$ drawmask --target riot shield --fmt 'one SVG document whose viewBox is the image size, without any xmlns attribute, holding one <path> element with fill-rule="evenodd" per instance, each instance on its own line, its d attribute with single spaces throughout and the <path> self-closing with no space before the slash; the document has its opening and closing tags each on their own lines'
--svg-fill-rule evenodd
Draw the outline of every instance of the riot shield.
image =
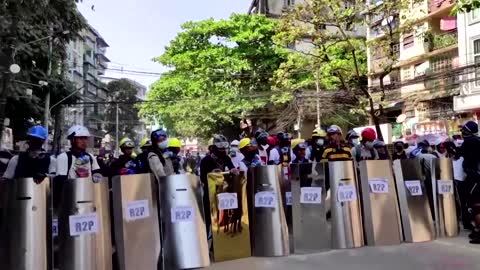
<svg viewBox="0 0 480 270">
<path fill-rule="evenodd" d="M 325 163 L 309 163 L 307 164 L 291 164 L 292 175 L 291 180 L 292 197 L 293 237 L 294 252 L 298 254 L 313 253 L 331 248 L 331 229 L 326 220 L 326 209 L 325 200 L 326 196 L 325 181 Z"/>
<path fill-rule="evenodd" d="M 89 269 L 98 270 L 111 268 L 111 248 L 108 194 L 108 184 L 104 179 L 102 182 L 94 184 L 91 178 L 79 178 L 65 181 L 63 191 L 62 202 L 59 211 L 59 260 L 60 270 L 84 270 Z"/>
<path fill-rule="evenodd" d="M 435 236 L 433 221 L 427 195 L 425 181 L 426 178 L 418 160 L 409 159 L 411 160 L 395 160 L 393 164 L 400 210 L 403 228 L 404 238 L 406 242 L 421 242 L 434 240 Z"/>
<path fill-rule="evenodd" d="M 51 255 L 52 249 L 51 226 L 51 217 L 50 180 L 46 177 L 40 184 L 36 184 L 32 178 L 24 178 L 20 179 L 7 180 L 5 184 L 7 198 L 5 208 L 5 222 L 0 239 L 3 239 L 3 246 L 2 251 L 6 252 L 2 262 L 0 262 L 1 269 L 22 270 L 47 270 L 51 269 Z"/>
<path fill-rule="evenodd" d="M 172 175 L 160 180 L 160 200 L 162 224 L 162 236 L 165 254 L 164 254 L 166 269 L 186 269 L 207 267 L 210 263 L 208 246 L 203 210 L 203 204 L 201 194 L 202 186 L 197 176 L 189 174 Z"/>
<path fill-rule="evenodd" d="M 243 258 L 251 256 L 249 220 L 247 204 L 246 187 L 247 182 L 244 174 L 236 176 L 229 173 L 219 172 L 213 172 L 208 175 L 208 180 L 212 227 L 214 261 L 218 262 L 221 261 Z"/>
<path fill-rule="evenodd" d="M 161 249 L 157 203 L 157 194 L 154 187 L 153 177 L 149 174 L 132 175 L 116 176 L 112 179 L 113 199 L 114 225 L 116 249 L 118 253 L 119 263 L 120 270 L 148 270 L 157 269 L 160 262 L 160 255 Z"/>
<path fill-rule="evenodd" d="M 452 237 L 457 236 L 459 232 L 459 228 L 456 210 L 454 191 L 453 174 L 453 165 L 451 159 L 443 158 L 435 159 L 435 166 L 433 166 L 434 173 L 433 171 L 432 175 L 436 176 L 432 178 L 433 183 L 432 187 L 435 191 L 434 193 L 433 191 L 435 212 L 435 225 L 437 237 Z"/>
<path fill-rule="evenodd" d="M 280 180 L 282 176 L 281 167 L 274 165 L 269 165 L 252 168 L 252 182 L 250 186 L 251 190 L 247 191 L 252 194 L 249 198 L 249 207 L 252 211 L 250 222 L 250 230 L 252 233 L 252 255 L 262 257 L 288 256 L 290 252 L 288 229 L 285 217 L 285 213 L 283 207 L 283 202 L 281 184 Z"/>
<path fill-rule="evenodd" d="M 331 193 L 332 231 L 332 247 L 335 249 L 360 247 L 364 245 L 362 217 L 360 206 L 360 199 L 357 179 L 352 161 L 337 161 L 328 163 Z"/>
<path fill-rule="evenodd" d="M 359 163 L 363 220 L 365 235 L 365 240 L 368 245 L 393 245 L 402 243 L 402 227 L 395 183 L 391 162 L 390 160 L 367 160 Z"/>
</svg>

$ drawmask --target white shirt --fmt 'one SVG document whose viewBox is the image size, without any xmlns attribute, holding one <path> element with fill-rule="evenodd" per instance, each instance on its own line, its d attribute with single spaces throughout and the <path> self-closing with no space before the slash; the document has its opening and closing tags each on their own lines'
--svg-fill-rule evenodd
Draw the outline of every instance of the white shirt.
<svg viewBox="0 0 480 270">
<path fill-rule="evenodd" d="M 244 160 L 244 155 L 242 153 L 238 152 L 236 152 L 236 156 L 235 157 L 231 157 L 232 164 L 233 164 L 235 168 L 239 168 L 241 165 L 243 158 Z"/>
<path fill-rule="evenodd" d="M 277 148 L 273 148 L 270 152 L 270 156 L 269 160 L 274 162 L 274 164 L 280 164 L 280 154 Z M 295 160 L 296 159 L 296 155 L 293 153 L 292 149 L 290 149 L 290 153 L 291 161 Z"/>
<path fill-rule="evenodd" d="M 75 179 L 81 177 L 87 177 L 92 176 L 91 173 L 92 171 L 99 170 L 100 168 L 97 161 L 93 156 L 89 154 L 92 160 L 92 162 L 89 161 L 84 164 L 80 165 L 81 164 L 76 164 L 77 158 L 72 154 L 72 162 L 70 170 L 67 173 L 68 167 L 68 157 L 67 153 L 61 153 L 57 158 L 56 170 L 57 176 L 67 176 L 68 179 Z M 84 173 L 89 174 L 85 176 L 83 175 L 78 175 L 78 173 Z"/>
<path fill-rule="evenodd" d="M 18 162 L 19 155 L 15 155 L 9 162 L 6 170 L 4 173 L 3 177 L 6 179 L 12 179 L 15 177 L 15 173 Z M 49 168 L 48 170 L 49 174 L 55 175 L 56 169 L 56 161 L 54 157 L 52 156 L 50 156 L 50 161 Z"/>
</svg>

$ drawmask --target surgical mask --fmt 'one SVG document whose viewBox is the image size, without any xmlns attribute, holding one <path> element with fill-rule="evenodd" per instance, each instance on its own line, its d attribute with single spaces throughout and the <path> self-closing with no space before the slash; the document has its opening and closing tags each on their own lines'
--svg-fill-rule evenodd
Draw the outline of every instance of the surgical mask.
<svg viewBox="0 0 480 270">
<path fill-rule="evenodd" d="M 231 152 L 239 152 L 239 151 L 238 147 L 232 147 L 230 148 Z"/>
<path fill-rule="evenodd" d="M 168 141 L 166 140 L 157 144 L 159 148 L 163 150 L 167 148 L 168 146 Z"/>
<path fill-rule="evenodd" d="M 360 144 L 360 143 L 359 139 L 352 139 L 352 144 L 355 145 L 355 146 Z"/>
<path fill-rule="evenodd" d="M 465 140 L 457 139 L 459 140 L 455 140 L 454 143 L 456 147 L 461 147 L 464 141 Z"/>
<path fill-rule="evenodd" d="M 371 141 L 365 143 L 365 147 L 368 149 L 372 149 L 374 145 L 373 142 L 369 142 Z"/>
<path fill-rule="evenodd" d="M 316 142 L 317 145 L 319 146 L 323 146 L 324 144 L 324 139 L 318 139 Z"/>
</svg>

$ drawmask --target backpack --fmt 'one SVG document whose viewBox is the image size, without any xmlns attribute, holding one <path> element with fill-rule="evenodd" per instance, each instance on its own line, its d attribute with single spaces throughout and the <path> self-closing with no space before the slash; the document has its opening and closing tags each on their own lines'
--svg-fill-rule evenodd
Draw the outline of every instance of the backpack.
<svg viewBox="0 0 480 270">
<path fill-rule="evenodd" d="M 66 152 L 68 160 L 67 171 L 67 175 L 68 177 L 73 161 L 73 155 L 71 151 L 67 151 L 69 152 Z M 88 155 L 90 160 L 90 165 L 92 169 L 93 167 L 93 158 L 88 152 L 87 155 Z"/>
</svg>

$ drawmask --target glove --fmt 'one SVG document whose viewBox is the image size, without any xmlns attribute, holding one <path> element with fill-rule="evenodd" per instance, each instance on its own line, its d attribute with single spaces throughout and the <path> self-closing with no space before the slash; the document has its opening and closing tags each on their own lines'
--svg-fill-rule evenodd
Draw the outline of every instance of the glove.
<svg viewBox="0 0 480 270">
<path fill-rule="evenodd" d="M 95 173 L 94 175 L 93 173 L 92 180 L 94 183 L 99 183 L 103 178 L 104 177 L 100 174 L 98 173 Z"/>
</svg>

